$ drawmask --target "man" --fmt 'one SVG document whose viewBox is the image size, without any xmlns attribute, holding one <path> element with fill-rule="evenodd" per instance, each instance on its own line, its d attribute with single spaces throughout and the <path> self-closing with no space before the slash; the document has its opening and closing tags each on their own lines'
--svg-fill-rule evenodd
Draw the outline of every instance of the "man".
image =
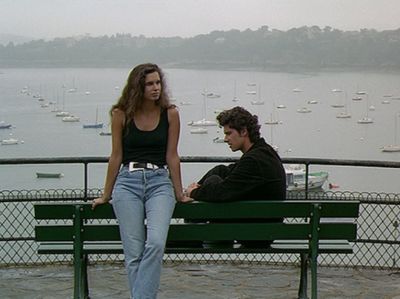
<svg viewBox="0 0 400 299">
<path fill-rule="evenodd" d="M 225 136 L 224 140 L 230 147 L 233 152 L 240 150 L 243 154 L 239 161 L 228 166 L 223 165 L 219 165 L 213 168 L 204 175 L 199 182 L 190 184 L 186 190 L 187 194 L 192 198 L 199 201 L 219 202 L 241 200 L 284 200 L 286 196 L 286 175 L 280 158 L 274 149 L 266 143 L 264 139 L 260 137 L 260 127 L 257 115 L 251 115 L 248 111 L 241 107 L 236 107 L 222 112 L 216 117 L 220 126 L 223 126 Z"/>
</svg>

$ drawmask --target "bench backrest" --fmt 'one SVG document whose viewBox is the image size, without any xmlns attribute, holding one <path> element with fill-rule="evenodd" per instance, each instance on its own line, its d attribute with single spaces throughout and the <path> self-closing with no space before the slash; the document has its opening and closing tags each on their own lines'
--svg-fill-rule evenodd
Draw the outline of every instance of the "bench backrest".
<svg viewBox="0 0 400 299">
<path fill-rule="evenodd" d="M 169 231 L 168 241 L 199 240 L 280 240 L 284 239 L 309 240 L 311 246 L 318 248 L 318 241 L 322 239 L 335 240 L 354 240 L 356 236 L 356 224 L 353 220 L 359 216 L 359 201 L 315 200 L 288 200 L 286 201 L 245 201 L 226 203 L 215 203 L 195 202 L 188 204 L 177 203 L 172 219 L 195 219 L 200 222 L 215 219 L 225 219 L 226 223 L 185 223 L 181 221 L 172 221 Z M 110 204 L 99 206 L 93 211 L 89 203 L 42 203 L 34 205 L 36 220 L 73 220 L 67 223 L 39 225 L 35 226 L 35 235 L 36 241 L 73 241 L 77 244 L 86 241 L 115 241 L 120 240 L 118 225 L 114 224 L 94 224 L 86 220 L 99 219 L 116 219 Z M 297 218 L 308 221 L 297 221 L 266 223 L 262 219 L 278 219 L 287 218 Z"/>
</svg>

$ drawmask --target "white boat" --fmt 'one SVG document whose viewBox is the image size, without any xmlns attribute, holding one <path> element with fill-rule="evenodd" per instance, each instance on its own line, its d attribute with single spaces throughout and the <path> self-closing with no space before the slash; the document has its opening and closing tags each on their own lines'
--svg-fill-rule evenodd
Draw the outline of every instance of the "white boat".
<svg viewBox="0 0 400 299">
<path fill-rule="evenodd" d="M 236 79 L 234 82 L 234 95 L 232 101 L 235 102 L 241 101 L 240 100 L 237 96 Z"/>
<path fill-rule="evenodd" d="M 221 96 L 222 95 L 213 92 L 209 92 L 205 91 L 201 93 L 203 95 L 207 97 L 208 98 L 220 98 Z"/>
<path fill-rule="evenodd" d="M 180 105 L 184 106 L 187 105 L 191 105 L 193 104 L 189 101 L 181 101 L 180 104 Z"/>
<path fill-rule="evenodd" d="M 194 128 L 190 130 L 190 133 L 193 134 L 207 134 L 208 132 L 207 128 L 199 127 L 198 128 Z"/>
<path fill-rule="evenodd" d="M 362 99 L 362 97 L 356 96 L 351 99 L 354 101 L 361 101 Z"/>
<path fill-rule="evenodd" d="M 343 91 L 340 89 L 335 88 L 331 90 L 333 91 L 331 92 L 339 93 Z"/>
<path fill-rule="evenodd" d="M 306 172 L 303 167 L 295 166 L 290 166 L 285 168 L 287 183 L 287 191 L 298 191 L 305 190 L 306 185 L 305 180 L 306 182 Z M 328 172 L 322 171 L 317 172 L 308 172 L 308 189 L 310 190 L 315 189 L 322 188 L 327 181 L 329 176 Z"/>
<path fill-rule="evenodd" d="M 347 118 L 351 118 L 351 114 L 350 114 L 345 111 L 343 111 L 339 113 L 336 115 L 336 118 L 346 119 Z"/>
<path fill-rule="evenodd" d="M 70 115 L 72 116 L 67 116 L 62 118 L 62 121 L 65 122 L 79 122 L 80 120 L 80 118 L 76 116 Z"/>
<path fill-rule="evenodd" d="M 223 137 L 218 137 L 220 136 L 213 138 L 213 143 L 224 143 L 225 141 Z"/>
<path fill-rule="evenodd" d="M 382 152 L 400 152 L 400 145 L 398 142 L 398 119 L 400 116 L 400 112 L 398 113 L 396 113 L 394 123 L 394 143 L 389 145 L 384 146 L 381 148 Z"/>
<path fill-rule="evenodd" d="M 246 91 L 246 94 L 251 95 L 255 95 L 258 93 L 255 91 L 249 90 L 251 91 Z"/>
<path fill-rule="evenodd" d="M 400 152 L 400 145 L 387 145 L 381 148 L 382 152 Z"/>
<path fill-rule="evenodd" d="M 216 121 L 211 120 L 207 120 L 203 118 L 203 119 L 196 121 L 192 121 L 188 122 L 188 125 L 191 126 L 195 127 L 212 126 L 216 126 L 218 125 Z"/>
<path fill-rule="evenodd" d="M 271 125 L 277 125 L 281 123 L 277 120 L 271 119 L 266 121 L 265 120 L 264 124 Z"/>
<path fill-rule="evenodd" d="M 287 107 L 283 104 L 280 104 L 276 106 L 276 108 L 280 109 L 284 109 Z"/>
<path fill-rule="evenodd" d="M 366 106 L 367 104 L 366 109 L 366 113 L 364 117 L 358 120 L 358 123 L 361 124 L 369 124 L 374 122 L 372 118 L 370 116 L 369 118 L 368 111 L 370 110 L 368 106 L 369 104 L 368 96 L 367 94 Z"/>
<path fill-rule="evenodd" d="M 357 121 L 357 123 L 362 124 L 366 124 L 373 123 L 373 119 L 367 116 L 366 116 L 362 118 Z"/>
<path fill-rule="evenodd" d="M 203 118 L 197 121 L 191 121 L 187 124 L 190 126 L 198 127 L 211 126 L 216 126 L 218 125 L 216 121 L 214 120 L 206 120 L 207 111 L 206 92 L 203 92 L 203 97 L 202 114 Z"/>
<path fill-rule="evenodd" d="M 348 100 L 347 93 L 348 92 L 344 92 L 345 96 L 343 108 L 344 108 L 341 112 L 336 115 L 336 118 L 344 119 L 351 118 L 351 113 L 348 112 L 347 105 Z"/>
<path fill-rule="evenodd" d="M 70 116 L 70 113 L 66 111 L 60 111 L 56 113 L 56 116 L 59 117 L 65 117 Z"/>
<path fill-rule="evenodd" d="M 18 139 L 10 138 L 8 139 L 3 139 L 1 142 L 2 145 L 10 145 L 19 144 L 19 140 Z"/>
<path fill-rule="evenodd" d="M 342 108 L 346 106 L 344 104 L 336 103 L 337 104 L 332 104 L 331 107 L 336 108 Z"/>
<path fill-rule="evenodd" d="M 294 87 L 293 92 L 303 92 L 303 90 L 299 88 L 295 88 Z"/>
<path fill-rule="evenodd" d="M 0 124 L 0 129 L 7 129 L 11 128 L 12 125 L 4 122 L 5 121 L 1 121 Z"/>
<path fill-rule="evenodd" d="M 69 93 L 73 93 L 77 92 L 77 89 L 75 85 L 75 78 L 73 78 L 72 85 L 73 86 L 69 89 L 68 90 Z"/>
<path fill-rule="evenodd" d="M 319 102 L 316 100 L 309 100 L 308 99 L 307 104 L 316 104 Z"/>
<path fill-rule="evenodd" d="M 388 100 L 382 100 L 382 102 L 380 103 L 385 104 L 390 104 L 390 101 Z"/>
<path fill-rule="evenodd" d="M 262 100 L 261 95 L 261 85 L 259 85 L 258 88 L 258 99 L 251 100 L 250 104 L 251 103 L 253 105 L 264 105 L 265 101 L 264 103 L 264 100 Z"/>
<path fill-rule="evenodd" d="M 274 117 L 272 112 L 270 115 L 270 118 L 264 122 L 264 124 L 271 125 L 276 125 L 280 124 L 280 121 L 275 118 Z"/>
<path fill-rule="evenodd" d="M 312 112 L 309 108 L 305 107 L 304 107 L 297 109 L 297 112 L 302 113 L 308 113 Z"/>
<path fill-rule="evenodd" d="M 359 95 L 363 95 L 368 94 L 364 91 L 357 91 L 356 94 Z"/>
</svg>

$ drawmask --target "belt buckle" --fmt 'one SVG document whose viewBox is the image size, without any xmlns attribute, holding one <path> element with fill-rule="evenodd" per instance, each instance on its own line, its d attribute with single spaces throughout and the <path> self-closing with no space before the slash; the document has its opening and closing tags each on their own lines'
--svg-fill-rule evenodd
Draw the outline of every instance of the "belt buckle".
<svg viewBox="0 0 400 299">
<path fill-rule="evenodd" d="M 150 169 L 155 170 L 159 168 L 157 165 L 150 163 L 146 163 L 146 168 Z"/>
<path fill-rule="evenodd" d="M 144 168 L 136 168 L 135 169 L 134 164 L 136 164 L 136 162 L 129 162 L 128 170 L 131 172 L 139 170 L 144 170 Z"/>
</svg>

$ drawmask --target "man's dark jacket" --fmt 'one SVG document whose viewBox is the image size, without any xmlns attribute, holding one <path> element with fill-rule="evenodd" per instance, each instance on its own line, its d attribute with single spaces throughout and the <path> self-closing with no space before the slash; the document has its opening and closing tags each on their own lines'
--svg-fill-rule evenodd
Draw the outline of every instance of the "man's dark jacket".
<svg viewBox="0 0 400 299">
<path fill-rule="evenodd" d="M 228 166 L 222 165 L 218 165 L 212 169 L 198 182 L 201 186 L 191 192 L 190 196 L 196 200 L 201 201 L 218 202 L 242 200 L 284 200 L 286 197 L 286 175 L 280 158 L 274 149 L 266 143 L 264 139 L 260 137 L 247 152 L 243 154 L 239 161 Z M 223 180 L 214 180 L 204 184 L 204 181 L 212 175 L 219 175 Z"/>
</svg>

